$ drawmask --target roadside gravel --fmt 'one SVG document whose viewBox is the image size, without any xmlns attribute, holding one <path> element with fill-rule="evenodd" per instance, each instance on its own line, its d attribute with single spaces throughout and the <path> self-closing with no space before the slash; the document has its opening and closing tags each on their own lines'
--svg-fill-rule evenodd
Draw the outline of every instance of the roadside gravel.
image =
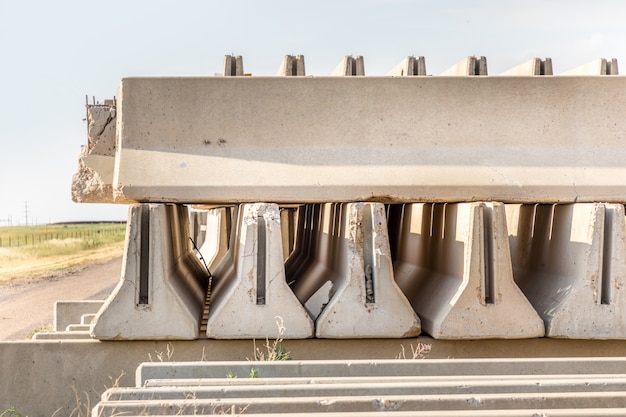
<svg viewBox="0 0 626 417">
<path fill-rule="evenodd" d="M 112 291 L 120 278 L 122 257 L 117 257 L 106 262 L 94 263 L 65 270 L 43 278 L 19 280 L 0 285 L 0 341 L 7 340 L 23 340 L 36 329 L 48 326 L 52 327 L 54 303 L 61 300 L 90 300 L 105 299 Z"/>
</svg>

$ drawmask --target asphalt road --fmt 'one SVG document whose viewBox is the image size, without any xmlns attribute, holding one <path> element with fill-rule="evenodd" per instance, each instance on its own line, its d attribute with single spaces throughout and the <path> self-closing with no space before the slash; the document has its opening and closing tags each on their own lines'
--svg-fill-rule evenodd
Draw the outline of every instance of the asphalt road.
<svg viewBox="0 0 626 417">
<path fill-rule="evenodd" d="M 46 326 L 52 326 L 55 301 L 65 300 L 89 300 L 106 299 L 120 279 L 122 258 L 118 257 L 104 263 L 97 263 L 77 268 L 73 268 L 54 275 L 43 278 L 22 280 L 0 285 L 0 340 L 23 340 L 36 329 Z"/>
</svg>

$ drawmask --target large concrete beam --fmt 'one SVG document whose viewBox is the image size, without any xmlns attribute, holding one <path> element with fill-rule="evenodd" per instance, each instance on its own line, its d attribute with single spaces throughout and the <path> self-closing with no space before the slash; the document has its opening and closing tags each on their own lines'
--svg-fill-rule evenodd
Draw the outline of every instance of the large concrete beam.
<svg viewBox="0 0 626 417">
<path fill-rule="evenodd" d="M 116 195 L 135 201 L 208 203 L 271 201 L 282 203 L 369 201 L 395 202 L 442 201 L 564 202 L 626 202 L 625 134 L 626 78 L 616 77 L 276 77 L 130 78 L 121 81 L 118 103 L 118 146 L 114 182 Z"/>
<path fill-rule="evenodd" d="M 130 210 L 121 280 L 98 313 L 91 330 L 92 337 L 103 340 L 116 339 L 134 340 L 139 339 L 196 339 L 199 335 L 200 323 L 208 282 L 207 274 L 194 253 L 189 240 L 187 207 L 177 205 L 145 204 L 131 206 Z"/>
<path fill-rule="evenodd" d="M 597 204 L 541 205 L 507 205 L 507 217 L 515 279 L 518 284 L 545 322 L 547 337 L 622 339 L 626 338 L 626 294 L 624 288 L 626 281 L 626 265 L 624 261 L 626 254 L 626 225 L 623 205 Z"/>
<path fill-rule="evenodd" d="M 434 338 L 450 339 L 511 338 L 525 338 L 540 337 L 544 335 L 543 323 L 513 280 L 504 207 L 502 203 L 462 203 L 458 204 L 421 204 L 405 205 L 401 221 L 393 221 L 397 226 L 395 275 L 399 286 L 408 297 L 422 321 L 422 329 Z"/>
</svg>

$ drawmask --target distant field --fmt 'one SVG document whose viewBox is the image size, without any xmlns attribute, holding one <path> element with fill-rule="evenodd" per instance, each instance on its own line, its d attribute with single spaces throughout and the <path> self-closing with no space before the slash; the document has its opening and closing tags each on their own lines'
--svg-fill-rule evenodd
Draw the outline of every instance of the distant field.
<svg viewBox="0 0 626 417">
<path fill-rule="evenodd" d="M 0 283 L 15 279 L 40 277 L 52 274 L 61 270 L 92 262 L 103 261 L 122 255 L 125 235 L 126 225 L 118 223 L 82 223 L 78 224 L 61 224 L 32 226 L 0 227 Z"/>
</svg>

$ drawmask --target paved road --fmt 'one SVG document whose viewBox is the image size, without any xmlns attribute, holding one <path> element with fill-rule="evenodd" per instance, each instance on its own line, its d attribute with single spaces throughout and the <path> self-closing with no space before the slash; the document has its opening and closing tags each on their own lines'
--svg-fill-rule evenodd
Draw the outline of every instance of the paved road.
<svg viewBox="0 0 626 417">
<path fill-rule="evenodd" d="M 0 286 L 0 340 L 23 340 L 35 329 L 52 325 L 54 304 L 58 300 L 70 300 L 105 299 L 111 292 L 120 278 L 122 257 L 118 257 L 107 262 L 70 269 L 46 278 L 23 280 Z"/>
</svg>

